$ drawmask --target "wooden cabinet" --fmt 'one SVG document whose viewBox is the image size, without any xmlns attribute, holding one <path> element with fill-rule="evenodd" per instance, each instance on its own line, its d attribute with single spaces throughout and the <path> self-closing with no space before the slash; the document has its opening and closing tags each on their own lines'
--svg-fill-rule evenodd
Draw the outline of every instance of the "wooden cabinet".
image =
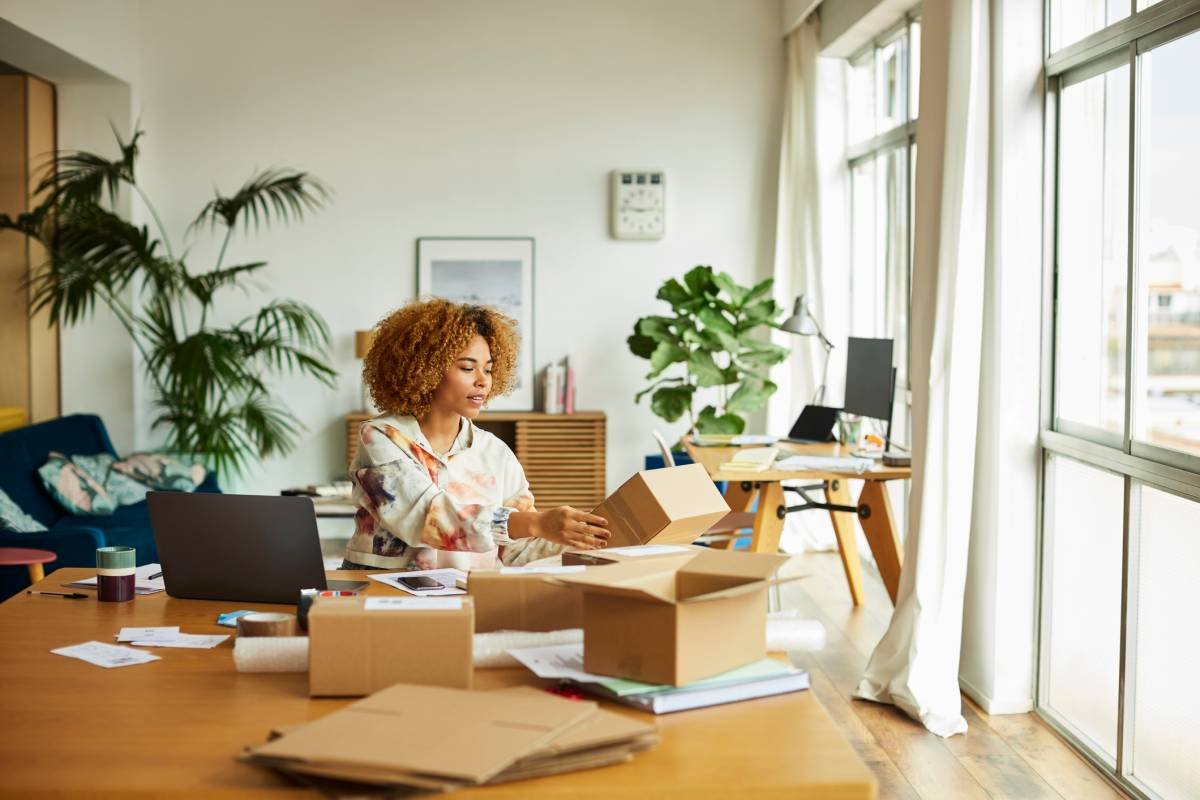
<svg viewBox="0 0 1200 800">
<path fill-rule="evenodd" d="M 481 412 L 475 423 L 507 443 L 523 466 L 538 508 L 545 509 L 566 505 L 587 509 L 593 508 L 605 498 L 606 418 L 603 412 L 578 412 L 569 415 L 534 412 Z M 347 438 L 347 467 L 352 464 L 356 455 L 359 426 L 372 416 L 364 413 L 353 413 L 346 416 Z"/>
</svg>

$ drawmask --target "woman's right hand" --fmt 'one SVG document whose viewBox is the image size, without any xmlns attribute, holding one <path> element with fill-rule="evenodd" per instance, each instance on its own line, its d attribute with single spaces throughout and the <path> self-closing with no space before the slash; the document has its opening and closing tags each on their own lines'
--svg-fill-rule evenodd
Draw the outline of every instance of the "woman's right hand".
<svg viewBox="0 0 1200 800">
<path fill-rule="evenodd" d="M 605 547 L 611 535 L 605 519 L 594 514 L 567 506 L 561 506 L 556 508 L 540 512 L 534 535 L 551 542 L 568 547 L 579 549 L 597 549 Z"/>
</svg>

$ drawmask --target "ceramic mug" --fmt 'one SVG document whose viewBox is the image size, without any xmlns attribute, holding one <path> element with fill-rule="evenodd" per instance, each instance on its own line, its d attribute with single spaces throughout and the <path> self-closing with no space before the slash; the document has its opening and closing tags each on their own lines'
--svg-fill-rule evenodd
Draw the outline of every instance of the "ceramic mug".
<svg viewBox="0 0 1200 800">
<path fill-rule="evenodd" d="M 98 548 L 96 552 L 98 584 L 98 600 L 106 602 L 125 602 L 133 599 L 135 595 L 135 575 L 136 551 L 134 547 L 120 546 Z"/>
</svg>

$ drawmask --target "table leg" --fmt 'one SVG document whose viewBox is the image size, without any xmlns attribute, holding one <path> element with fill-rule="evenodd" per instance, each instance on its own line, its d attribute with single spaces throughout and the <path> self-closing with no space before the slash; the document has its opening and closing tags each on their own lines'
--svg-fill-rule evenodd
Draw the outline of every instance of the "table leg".
<svg viewBox="0 0 1200 800">
<path fill-rule="evenodd" d="M 779 482 L 773 481 L 760 484 L 758 506 L 754 519 L 750 548 L 751 552 L 769 553 L 773 554 L 778 552 L 780 538 L 784 521 L 777 513 L 778 508 L 784 505 L 783 491 Z"/>
<path fill-rule="evenodd" d="M 44 579 L 44 571 L 42 563 L 32 563 L 27 565 L 28 574 L 32 585 L 37 583 Z"/>
<path fill-rule="evenodd" d="M 755 484 L 748 481 L 727 481 L 724 496 L 732 512 L 743 512 L 749 509 L 757 492 Z M 736 540 L 736 535 L 729 538 L 712 542 L 709 546 L 716 549 L 734 549 L 734 544 Z"/>
<path fill-rule="evenodd" d="M 902 552 L 888 493 L 885 483 L 881 481 L 866 481 L 859 497 L 859 519 L 886 588 L 894 605 L 897 597 L 902 561 Z"/>
<path fill-rule="evenodd" d="M 831 511 L 830 514 L 853 605 L 858 606 L 863 605 L 863 597 L 861 565 L 857 549 L 853 515 L 848 512 Z M 852 505 L 846 479 L 835 479 L 825 481 L 825 489 L 826 503 L 847 506 Z"/>
</svg>

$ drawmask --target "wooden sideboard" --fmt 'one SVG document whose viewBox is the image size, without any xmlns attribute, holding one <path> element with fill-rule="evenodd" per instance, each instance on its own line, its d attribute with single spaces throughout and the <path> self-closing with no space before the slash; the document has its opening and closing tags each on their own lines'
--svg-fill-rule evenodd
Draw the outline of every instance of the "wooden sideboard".
<svg viewBox="0 0 1200 800">
<path fill-rule="evenodd" d="M 586 509 L 594 508 L 605 498 L 606 438 L 606 418 L 603 412 L 582 411 L 571 414 L 547 414 L 539 412 L 485 412 L 475 420 L 475 424 L 506 442 L 523 466 L 538 507 L 544 509 L 565 505 Z M 356 458 L 359 426 L 373 415 L 357 412 L 346 416 L 347 444 L 347 469 Z"/>
</svg>

